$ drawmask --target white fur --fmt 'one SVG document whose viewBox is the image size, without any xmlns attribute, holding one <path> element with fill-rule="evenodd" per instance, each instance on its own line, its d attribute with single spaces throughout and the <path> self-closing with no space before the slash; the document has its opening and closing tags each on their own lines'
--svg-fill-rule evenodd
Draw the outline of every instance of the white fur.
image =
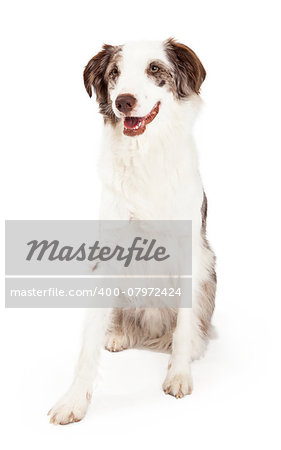
<svg viewBox="0 0 281 450">
<path fill-rule="evenodd" d="M 197 154 L 192 135 L 193 124 L 200 106 L 200 98 L 195 94 L 184 101 L 177 101 L 168 87 L 158 87 L 144 72 L 150 60 L 159 59 L 169 64 L 163 48 L 163 44 L 158 42 L 126 44 L 123 49 L 121 63 L 121 75 L 115 87 L 110 92 L 116 117 L 122 117 L 114 105 L 117 95 L 124 93 L 131 93 L 138 99 L 133 116 L 143 116 L 149 113 L 155 104 L 160 101 L 159 113 L 141 136 L 131 137 L 123 135 L 123 124 L 121 120 L 114 128 L 109 124 L 104 127 L 104 142 L 100 165 L 100 172 L 103 189 L 101 203 L 101 219 L 140 219 L 144 220 L 163 219 L 181 219 L 192 220 L 193 243 L 193 307 L 179 309 L 176 329 L 173 338 L 173 346 L 169 369 L 163 385 L 164 390 L 179 397 L 192 391 L 191 360 L 200 357 L 205 348 L 205 342 L 200 333 L 198 320 L 199 308 L 197 300 L 202 282 L 208 278 L 208 269 L 212 256 L 203 245 L 201 234 L 201 209 L 203 198 L 203 190 L 198 168 Z M 91 310 L 88 317 L 82 348 L 73 384 L 69 391 L 51 410 L 51 421 L 55 423 L 64 423 L 75 420 L 70 415 L 72 411 L 77 420 L 81 419 L 86 411 L 92 391 L 92 385 L 95 377 L 99 352 L 105 341 L 105 332 L 108 326 L 109 314 L 101 310 Z M 145 320 L 149 322 L 155 312 L 147 310 Z M 157 319 L 153 323 L 157 329 Z"/>
<path fill-rule="evenodd" d="M 120 62 L 120 70 L 121 74 L 115 86 L 111 91 L 110 94 L 112 100 L 114 113 L 118 117 L 122 117 L 115 105 L 116 98 L 121 94 L 129 93 L 135 96 L 138 101 L 134 110 L 134 116 L 144 116 L 150 112 L 159 99 L 163 102 L 171 96 L 169 95 L 163 95 L 164 91 L 161 87 L 157 87 L 144 73 L 148 63 L 157 59 L 161 60 L 168 65 L 169 63 L 165 54 L 162 42 L 140 42 L 132 42 L 125 45 L 122 51 L 122 59 Z"/>
</svg>

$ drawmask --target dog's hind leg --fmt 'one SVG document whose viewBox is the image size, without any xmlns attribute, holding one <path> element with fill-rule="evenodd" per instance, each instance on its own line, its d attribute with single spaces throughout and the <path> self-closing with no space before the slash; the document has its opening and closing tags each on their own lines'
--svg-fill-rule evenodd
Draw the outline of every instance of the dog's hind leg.
<svg viewBox="0 0 281 450">
<path fill-rule="evenodd" d="M 57 424 L 66 424 L 79 421 L 85 416 L 92 396 L 93 387 L 93 383 L 96 377 L 97 373 L 100 351 L 104 344 L 106 331 L 108 326 L 111 309 L 101 308 L 103 309 L 94 309 L 89 310 L 86 320 L 83 337 L 82 347 L 76 368 L 74 379 L 72 384 L 68 390 L 47 414 L 51 416 L 50 423 Z"/>
</svg>

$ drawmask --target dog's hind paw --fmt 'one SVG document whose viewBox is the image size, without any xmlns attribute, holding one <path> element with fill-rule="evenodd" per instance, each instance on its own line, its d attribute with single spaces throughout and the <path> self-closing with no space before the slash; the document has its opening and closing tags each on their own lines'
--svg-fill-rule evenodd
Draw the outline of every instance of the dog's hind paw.
<svg viewBox="0 0 281 450">
<path fill-rule="evenodd" d="M 118 352 L 124 350 L 128 348 L 128 343 L 127 338 L 123 335 L 113 334 L 109 334 L 107 338 L 107 342 L 105 346 L 106 349 L 111 352 Z"/>
</svg>

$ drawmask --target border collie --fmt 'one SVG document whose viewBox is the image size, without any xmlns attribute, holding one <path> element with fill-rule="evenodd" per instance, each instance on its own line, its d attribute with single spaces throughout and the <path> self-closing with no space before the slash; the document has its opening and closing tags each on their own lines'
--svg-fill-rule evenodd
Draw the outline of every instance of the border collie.
<svg viewBox="0 0 281 450">
<path fill-rule="evenodd" d="M 118 46 L 104 45 L 101 51 L 89 61 L 84 71 L 84 84 L 90 98 L 94 89 L 104 123 L 104 143 L 100 167 L 102 186 L 101 219 L 134 220 L 192 220 L 192 308 L 165 309 L 161 308 L 117 309 L 92 309 L 87 314 L 82 346 L 73 382 L 70 388 L 49 412 L 53 424 L 64 424 L 79 421 L 84 417 L 92 396 L 93 382 L 96 376 L 100 350 L 104 346 L 111 351 L 119 351 L 131 347 L 151 348 L 160 351 L 169 351 L 171 355 L 163 388 L 165 393 L 179 398 L 192 393 L 191 362 L 203 354 L 212 330 L 211 321 L 214 308 L 216 287 L 215 256 L 206 238 L 207 199 L 203 189 L 198 167 L 197 154 L 192 134 L 193 123 L 200 107 L 199 91 L 206 74 L 203 66 L 196 54 L 188 47 L 171 39 L 161 42 L 133 42 Z"/>
</svg>

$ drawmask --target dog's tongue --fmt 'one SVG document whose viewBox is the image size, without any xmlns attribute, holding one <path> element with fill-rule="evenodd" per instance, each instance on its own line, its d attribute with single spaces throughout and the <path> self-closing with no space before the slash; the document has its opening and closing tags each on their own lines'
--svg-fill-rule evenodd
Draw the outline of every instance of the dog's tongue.
<svg viewBox="0 0 281 450">
<path fill-rule="evenodd" d="M 138 117 L 126 117 L 124 121 L 124 124 L 126 128 L 134 128 L 137 124 L 138 126 L 138 124 L 140 120 Z"/>
</svg>

